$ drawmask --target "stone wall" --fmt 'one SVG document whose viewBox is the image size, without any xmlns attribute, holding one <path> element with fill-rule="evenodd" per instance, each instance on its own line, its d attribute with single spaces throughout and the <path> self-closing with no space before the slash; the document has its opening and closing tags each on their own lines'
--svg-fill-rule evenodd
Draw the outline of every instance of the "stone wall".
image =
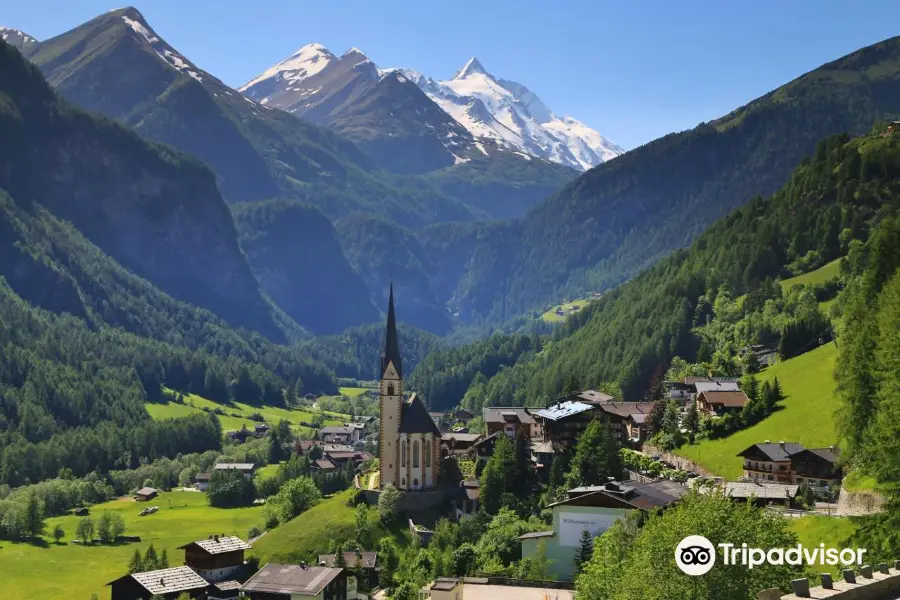
<svg viewBox="0 0 900 600">
<path fill-rule="evenodd" d="M 839 496 L 836 511 L 837 516 L 862 516 L 880 512 L 886 502 L 886 498 L 873 492 L 864 492 L 856 493 L 846 491 L 842 486 Z"/>
<path fill-rule="evenodd" d="M 665 452 L 645 443 L 643 450 L 644 454 L 651 456 L 659 456 L 661 460 L 672 464 L 678 468 L 685 471 L 692 471 L 701 475 L 709 477 L 715 477 L 715 474 L 690 460 L 684 457 L 669 452 Z"/>
</svg>

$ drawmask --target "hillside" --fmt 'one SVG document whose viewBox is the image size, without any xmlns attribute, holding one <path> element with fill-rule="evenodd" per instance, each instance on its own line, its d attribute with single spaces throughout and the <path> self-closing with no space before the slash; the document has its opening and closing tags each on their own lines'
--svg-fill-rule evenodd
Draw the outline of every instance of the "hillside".
<svg viewBox="0 0 900 600">
<path fill-rule="evenodd" d="M 0 243 L 11 244 L 17 236 L 30 236 L 24 247 L 38 246 L 66 269 L 77 269 L 76 247 L 83 243 L 74 237 L 71 241 L 60 239 L 49 246 L 39 238 L 50 230 L 67 228 L 61 223 L 43 218 L 42 209 L 72 225 L 106 255 L 176 299 L 209 309 L 231 324 L 255 330 L 275 340 L 286 340 L 286 324 L 263 296 L 238 243 L 233 220 L 216 187 L 212 173 L 195 159 L 143 140 L 126 128 L 87 114 L 60 100 L 45 82 L 39 70 L 23 60 L 16 50 L 0 41 L 0 128 L 5 132 L 0 144 L 0 188 L 7 190 L 13 202 L 6 201 L 10 232 Z M 14 286 L 28 286 L 26 269 L 33 269 L 37 277 L 57 278 L 48 262 L 35 265 L 31 256 L 9 249 L 19 259 L 0 265 Z M 69 293 L 67 299 L 39 284 L 28 287 L 27 297 L 55 309 L 83 302 Z M 113 291 L 101 284 L 87 293 L 99 297 Z M 90 259 L 79 268 L 92 269 L 98 260 Z M 23 233 L 44 227 L 45 233 Z M 75 315 L 84 311 L 73 308 Z"/>
<path fill-rule="evenodd" d="M 768 199 L 757 198 L 713 225 L 687 249 L 679 251 L 571 316 L 554 334 L 554 343 L 535 356 L 529 356 L 494 376 L 468 400 L 476 410 L 483 405 L 539 405 L 568 387 L 572 389 L 612 385 L 619 388 L 623 397 L 632 401 L 655 391 L 673 357 L 709 361 L 717 360 L 709 341 L 691 331 L 715 311 L 731 305 L 731 298 L 750 291 L 755 299 L 734 310 L 734 320 L 759 309 L 773 293 L 773 280 L 786 277 L 788 264 L 813 252 L 826 264 L 866 240 L 873 225 L 886 216 L 897 213 L 900 194 L 896 178 L 900 171 L 900 137 L 878 133 L 852 140 L 838 135 L 819 144 L 812 158 L 799 166 L 788 184 Z M 776 346 L 785 330 L 751 329 L 746 333 L 773 336 Z M 848 262 L 852 269 L 860 261 L 858 257 Z"/>
<path fill-rule="evenodd" d="M 512 230 L 502 229 L 470 248 L 463 261 L 473 263 L 457 289 L 454 300 L 463 320 L 501 313 L 501 317 L 542 306 L 556 298 L 592 289 L 602 289 L 633 277 L 672 250 L 686 246 L 708 226 L 757 194 L 769 195 L 787 181 L 793 168 L 826 136 L 843 132 L 857 134 L 868 131 L 874 121 L 897 115 L 898 71 L 900 60 L 900 38 L 893 38 L 863 49 L 825 65 L 756 100 L 721 119 L 661 138 L 590 170 L 531 211 Z M 505 295 L 509 302 L 501 307 L 496 301 Z"/>
<path fill-rule="evenodd" d="M 372 302 L 366 283 L 347 261 L 333 224 L 314 206 L 285 200 L 235 204 L 232 209 L 239 235 L 240 245 L 246 254 L 262 288 L 275 303 L 300 325 L 318 335 L 339 333 L 350 327 L 371 323 L 378 320 L 380 312 Z"/>
<path fill-rule="evenodd" d="M 705 440 L 696 445 L 683 446 L 675 452 L 690 459 L 729 481 L 741 477 L 743 461 L 737 454 L 754 444 L 767 440 L 775 442 L 784 441 L 798 442 L 809 448 L 820 448 L 834 445 L 838 442 L 837 414 L 840 404 L 835 390 L 834 373 L 837 351 L 835 344 L 830 343 L 804 354 L 777 364 L 764 370 L 758 377 L 760 383 L 767 381 L 772 382 L 776 376 L 786 397 L 780 404 L 781 409 L 755 425 L 737 432 L 728 437 L 714 440 Z"/>
</svg>

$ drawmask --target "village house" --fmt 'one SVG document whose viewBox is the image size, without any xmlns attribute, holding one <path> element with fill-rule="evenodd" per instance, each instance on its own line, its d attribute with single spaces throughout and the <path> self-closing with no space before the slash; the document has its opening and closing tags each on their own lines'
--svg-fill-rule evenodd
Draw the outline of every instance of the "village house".
<svg viewBox="0 0 900 600">
<path fill-rule="evenodd" d="M 654 404 L 650 402 L 607 402 L 596 405 L 616 436 L 623 445 L 643 442 L 647 437 L 646 421 Z"/>
<path fill-rule="evenodd" d="M 545 408 L 534 412 L 534 416 L 539 420 L 545 441 L 550 441 L 557 448 L 564 449 L 573 446 L 595 416 L 595 409 L 593 405 L 577 401 L 562 401 Z"/>
<path fill-rule="evenodd" d="M 563 400 L 546 408 L 532 413 L 540 421 L 544 434 L 544 441 L 549 441 L 557 448 L 564 449 L 573 446 L 591 421 L 598 418 L 605 420 L 614 434 L 623 445 L 642 442 L 647 437 L 646 420 L 652 408 L 652 402 L 614 402 L 611 396 L 590 390 L 570 397 L 579 397 L 583 400 Z"/>
<path fill-rule="evenodd" d="M 356 587 L 356 579 L 344 569 L 315 566 L 268 563 L 241 586 L 240 591 L 244 596 L 253 600 L 348 600 L 357 598 Z"/>
<path fill-rule="evenodd" d="M 441 441 L 442 455 L 445 450 L 447 455 L 463 455 L 468 453 L 472 448 L 474 444 L 485 437 L 482 433 L 471 433 L 451 432 L 442 434 Z"/>
<path fill-rule="evenodd" d="M 360 430 L 356 428 L 348 426 L 327 426 L 319 429 L 319 437 L 322 441 L 332 443 L 342 443 L 351 444 L 360 440 Z"/>
<path fill-rule="evenodd" d="M 461 408 L 456 410 L 453 414 L 455 420 L 462 423 L 466 423 L 474 418 L 476 416 L 473 412 L 463 408 Z"/>
<path fill-rule="evenodd" d="M 210 584 L 188 566 L 176 567 L 126 575 L 106 584 L 111 587 L 111 600 L 149 600 L 155 597 L 161 597 L 167 600 L 174 600 L 183 593 L 188 593 L 192 599 L 206 600 Z"/>
<path fill-rule="evenodd" d="M 460 481 L 460 490 L 455 500 L 455 512 L 456 520 L 458 521 L 476 514 L 479 506 L 480 490 L 480 481 L 476 479 Z"/>
<path fill-rule="evenodd" d="M 317 459 L 311 462 L 311 466 L 313 470 L 325 472 L 333 472 L 337 470 L 338 466 L 330 460 L 326 458 Z"/>
<path fill-rule="evenodd" d="M 597 405 L 616 401 L 615 398 L 611 395 L 595 390 L 586 390 L 582 391 L 574 392 L 557 399 L 556 403 L 571 401 L 584 403 L 592 405 Z"/>
<path fill-rule="evenodd" d="M 217 463 L 214 467 L 214 471 L 223 471 L 236 470 L 244 474 L 245 478 L 250 479 L 254 476 L 256 467 L 254 463 Z"/>
<path fill-rule="evenodd" d="M 135 493 L 135 501 L 145 502 L 153 499 L 158 496 L 158 492 L 155 488 L 149 487 L 143 487 Z"/>
<path fill-rule="evenodd" d="M 497 431 L 492 434 L 488 435 L 477 441 L 472 445 L 469 451 L 469 455 L 478 461 L 485 462 L 493 455 L 494 446 L 499 436 L 504 435 L 502 431 Z"/>
<path fill-rule="evenodd" d="M 237 536 L 224 536 L 214 535 L 205 540 L 196 541 L 180 547 L 185 553 L 185 565 L 191 568 L 207 581 L 212 583 L 229 580 L 239 577 L 245 565 L 244 552 L 252 547 Z"/>
<path fill-rule="evenodd" d="M 519 580 L 502 580 L 474 577 L 438 577 L 437 579 L 420 590 L 418 600 L 572 600 L 574 593 L 571 589 L 571 584 L 564 586 L 559 582 L 555 583 L 560 587 L 546 587 L 554 584 L 550 582 L 541 582 L 537 585 L 533 581 L 531 585 L 513 585 L 514 581 L 526 582 Z"/>
<path fill-rule="evenodd" d="M 544 544 L 546 555 L 550 562 L 550 573 L 555 580 L 570 581 L 575 577 L 574 559 L 576 551 L 580 547 L 582 532 L 587 531 L 593 536 L 597 536 L 611 527 L 616 520 L 624 517 L 635 510 L 646 511 L 667 507 L 677 502 L 688 492 L 687 488 L 674 482 L 663 480 L 652 483 L 624 482 L 611 482 L 601 486 L 582 487 L 569 490 L 567 499 L 548 506 L 553 510 L 552 530 L 525 534 L 519 537 L 522 543 L 522 559 L 535 555 L 539 542 Z"/>
<path fill-rule="evenodd" d="M 241 429 L 236 431 L 229 431 L 226 435 L 231 439 L 235 441 L 240 443 L 244 443 L 248 439 L 257 437 L 257 433 L 246 428 L 246 425 L 242 425 Z"/>
<path fill-rule="evenodd" d="M 713 391 L 703 390 L 698 393 L 696 399 L 697 411 L 702 414 L 707 414 L 717 416 L 722 416 L 729 413 L 740 413 L 749 400 L 745 393 L 739 390 L 717 391 Z"/>
<path fill-rule="evenodd" d="M 373 551 L 347 550 L 343 552 L 343 558 L 347 568 L 364 574 L 366 579 L 365 583 L 368 589 L 373 589 L 378 586 L 378 573 L 380 570 L 380 566 L 378 562 L 378 553 Z M 318 557 L 318 565 L 322 567 L 329 567 L 334 568 L 336 565 L 336 554 L 320 554 Z M 363 582 L 357 581 L 358 585 L 362 585 Z"/>
<path fill-rule="evenodd" d="M 207 491 L 209 487 L 209 483 L 211 478 L 211 472 L 201 472 L 196 475 L 194 479 L 194 483 L 196 488 L 200 491 Z"/>
<path fill-rule="evenodd" d="M 740 481 L 736 482 L 716 481 L 713 486 L 701 485 L 701 479 L 699 478 L 691 481 L 691 485 L 697 488 L 698 492 L 702 494 L 718 491 L 738 502 L 751 502 L 759 506 L 778 505 L 790 508 L 796 505 L 799 494 L 799 486 L 795 484 L 778 483 L 767 481 Z"/>
<path fill-rule="evenodd" d="M 786 484 L 807 484 L 814 488 L 824 488 L 840 484 L 842 477 L 838 466 L 839 450 L 835 447 L 815 449 L 807 449 L 799 443 L 781 441 L 777 443 L 767 441 L 750 447 L 737 455 L 744 459 L 744 478 L 776 482 Z"/>
<path fill-rule="evenodd" d="M 528 408 L 518 407 L 485 407 L 482 412 L 487 436 L 497 432 L 501 432 L 511 439 L 515 438 L 520 430 L 524 430 L 527 437 L 539 438 L 543 435 L 539 425 Z"/>
</svg>

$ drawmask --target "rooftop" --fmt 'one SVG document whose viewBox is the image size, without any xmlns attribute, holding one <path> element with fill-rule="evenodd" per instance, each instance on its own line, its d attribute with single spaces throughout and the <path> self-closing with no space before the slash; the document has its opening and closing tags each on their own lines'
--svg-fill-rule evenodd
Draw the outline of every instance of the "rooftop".
<svg viewBox="0 0 900 600">
<path fill-rule="evenodd" d="M 375 568 L 377 565 L 377 552 L 373 551 L 363 551 L 358 554 L 355 550 L 343 551 L 344 560 L 348 568 L 354 568 L 358 561 L 363 568 Z M 318 561 L 319 565 L 323 565 L 329 567 L 334 567 L 336 556 L 335 554 L 323 554 L 318 556 Z"/>
<path fill-rule="evenodd" d="M 782 484 L 771 482 L 725 482 L 722 487 L 725 495 L 734 498 L 745 498 L 756 497 L 762 499 L 773 498 L 794 498 L 797 494 L 799 489 L 799 485 L 789 484 Z M 708 493 L 710 489 L 705 486 L 698 487 L 700 493 Z"/>
<path fill-rule="evenodd" d="M 739 391 L 739 384 L 735 381 L 700 381 L 695 384 L 695 389 L 698 394 L 702 392 L 727 391 Z"/>
<path fill-rule="evenodd" d="M 297 594 L 302 594 L 314 596 L 318 594 L 332 581 L 341 574 L 342 569 L 336 568 L 269 563 L 254 575 L 240 587 L 241 592 L 257 592 L 286 595 Z"/>
<path fill-rule="evenodd" d="M 449 591 L 460 585 L 461 581 L 459 578 L 447 577 L 438 577 L 429 589 L 434 590 L 438 590 Z"/>
<path fill-rule="evenodd" d="M 250 471 L 255 468 L 255 463 L 219 463 L 214 466 L 214 470 L 233 470 Z"/>
<path fill-rule="evenodd" d="M 698 396 L 702 395 L 707 402 L 712 405 L 720 405 L 724 407 L 728 407 L 737 408 L 742 407 L 750 401 L 744 392 L 737 390 L 732 391 L 707 391 L 701 392 Z"/>
<path fill-rule="evenodd" d="M 193 546 L 199 547 L 206 552 L 213 555 L 249 549 L 252 547 L 237 536 L 214 536 L 210 538 L 190 543 L 180 547 L 177 549 L 184 549 Z"/>
<path fill-rule="evenodd" d="M 325 434 L 344 434 L 348 435 L 352 434 L 355 428 L 350 426 L 325 426 L 320 429 L 320 433 Z"/>
<path fill-rule="evenodd" d="M 574 395 L 580 400 L 589 403 L 611 402 L 615 400 L 615 397 L 605 393 L 595 390 L 585 390 Z"/>
<path fill-rule="evenodd" d="M 157 494 L 158 492 L 155 488 L 149 487 L 143 487 L 136 492 L 136 495 L 146 496 L 149 495 Z"/>
<path fill-rule="evenodd" d="M 506 423 L 510 417 L 515 417 L 521 424 L 534 424 L 535 421 L 531 413 L 525 407 L 485 407 L 483 410 L 483 419 L 485 423 Z"/>
<path fill-rule="evenodd" d="M 176 567 L 127 575 L 114 581 L 119 581 L 130 577 L 152 594 L 172 594 L 184 591 L 202 589 L 207 588 L 209 584 L 188 566 Z"/>
<path fill-rule="evenodd" d="M 544 409 L 536 411 L 535 415 L 545 419 L 556 421 L 561 420 L 576 415 L 593 410 L 594 406 L 583 402 L 573 401 L 565 401 L 550 406 Z"/>
<path fill-rule="evenodd" d="M 780 442 L 776 443 L 767 442 L 755 444 L 737 455 L 745 458 L 748 454 L 761 453 L 771 461 L 775 462 L 788 461 L 792 455 L 805 450 L 804 445 L 794 442 Z"/>
<path fill-rule="evenodd" d="M 688 488 L 678 483 L 666 480 L 662 480 L 650 483 L 643 483 L 635 481 L 621 482 L 610 482 L 605 485 L 579 487 L 568 491 L 569 498 L 549 506 L 562 505 L 605 506 L 610 503 L 622 506 L 628 506 L 644 510 L 648 510 L 667 506 L 676 502 L 688 493 Z"/>
</svg>

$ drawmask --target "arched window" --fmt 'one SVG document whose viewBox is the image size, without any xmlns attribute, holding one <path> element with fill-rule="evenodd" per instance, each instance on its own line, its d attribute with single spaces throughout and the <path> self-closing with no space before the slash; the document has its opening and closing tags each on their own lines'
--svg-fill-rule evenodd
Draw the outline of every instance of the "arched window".
<svg viewBox="0 0 900 600">
<path fill-rule="evenodd" d="M 419 467 L 419 459 L 420 453 L 419 448 L 419 444 L 418 440 L 413 442 L 412 459 L 412 466 L 415 468 Z"/>
<path fill-rule="evenodd" d="M 394 386 L 393 384 L 389 384 L 387 388 L 387 395 L 389 396 L 393 396 L 394 394 Z"/>
<path fill-rule="evenodd" d="M 405 442 L 401 440 L 401 467 L 406 467 L 407 457 L 407 446 Z"/>
<path fill-rule="evenodd" d="M 426 467 L 431 467 L 431 444 L 430 440 L 426 440 L 424 444 L 424 458 Z"/>
</svg>

